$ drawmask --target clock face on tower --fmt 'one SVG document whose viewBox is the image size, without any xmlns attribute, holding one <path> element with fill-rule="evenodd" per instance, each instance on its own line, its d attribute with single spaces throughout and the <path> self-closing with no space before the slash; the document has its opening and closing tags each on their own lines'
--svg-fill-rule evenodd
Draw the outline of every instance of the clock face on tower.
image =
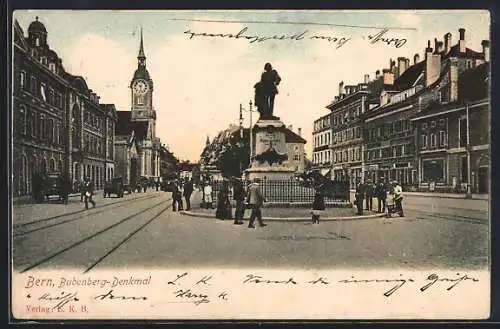
<svg viewBox="0 0 500 329">
<path fill-rule="evenodd" d="M 148 89 L 148 85 L 142 80 L 140 80 L 136 82 L 134 86 L 134 91 L 138 94 L 144 94 L 146 93 Z"/>
</svg>

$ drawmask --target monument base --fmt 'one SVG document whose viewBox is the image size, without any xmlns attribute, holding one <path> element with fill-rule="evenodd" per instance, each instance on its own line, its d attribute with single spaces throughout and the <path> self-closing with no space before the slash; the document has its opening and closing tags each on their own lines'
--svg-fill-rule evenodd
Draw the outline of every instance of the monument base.
<svg viewBox="0 0 500 329">
<path fill-rule="evenodd" d="M 258 167 L 251 167 L 244 172 L 247 174 L 248 179 L 252 180 L 256 178 L 274 181 L 279 180 L 289 180 L 294 177 L 295 171 L 291 168 L 286 167 L 282 166 L 262 166 Z"/>
</svg>

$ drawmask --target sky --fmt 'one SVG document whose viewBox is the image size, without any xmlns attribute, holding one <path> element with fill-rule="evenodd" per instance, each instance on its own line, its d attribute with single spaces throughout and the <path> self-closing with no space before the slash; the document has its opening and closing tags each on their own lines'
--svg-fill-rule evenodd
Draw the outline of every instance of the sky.
<svg viewBox="0 0 500 329">
<path fill-rule="evenodd" d="M 413 57 L 417 52 L 422 60 L 429 39 L 434 46 L 434 37 L 443 42 L 443 36 L 448 32 L 452 33 L 452 44 L 458 43 L 458 28 L 464 28 L 467 47 L 477 51 L 482 51 L 481 40 L 489 39 L 490 19 L 488 11 L 381 11 L 175 11 L 65 11 L 61 10 L 39 11 L 14 11 L 14 17 L 27 35 L 27 27 L 37 17 L 47 27 L 49 47 L 58 53 L 67 72 L 85 77 L 89 87 L 100 96 L 102 103 L 113 103 L 120 111 L 131 110 L 130 83 L 136 68 L 141 26 L 143 31 L 147 68 L 154 83 L 153 105 L 157 113 L 157 135 L 180 160 L 198 161 L 207 136 L 211 138 L 231 124 L 238 124 L 240 103 L 246 111 L 254 95 L 253 85 L 259 80 L 265 64 L 269 61 L 282 77 L 275 103 L 274 114 L 295 131 L 300 127 L 307 142 L 305 151 L 310 159 L 312 152 L 312 133 L 314 120 L 329 113 L 326 107 L 338 93 L 338 83 L 355 84 L 362 82 L 366 73 L 373 79 L 376 70 L 388 68 L 390 59 L 407 56 L 413 64 Z M 284 36 L 289 37 L 281 40 L 209 37 L 197 34 L 204 33 L 235 35 L 246 27 L 244 35 L 261 37 Z M 370 38 L 384 31 L 383 38 L 394 39 L 390 44 L 381 40 L 371 44 Z M 244 111 L 244 127 L 250 126 L 250 114 Z M 254 113 L 252 118 L 254 124 L 259 114 Z"/>
</svg>

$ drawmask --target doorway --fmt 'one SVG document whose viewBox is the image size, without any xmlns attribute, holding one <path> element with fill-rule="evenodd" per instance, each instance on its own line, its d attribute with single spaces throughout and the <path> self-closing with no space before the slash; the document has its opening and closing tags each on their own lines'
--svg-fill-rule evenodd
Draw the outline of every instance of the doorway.
<svg viewBox="0 0 500 329">
<path fill-rule="evenodd" d="M 478 170 L 478 193 L 483 194 L 485 194 L 489 192 L 489 167 L 485 166 L 483 167 L 479 167 Z"/>
</svg>

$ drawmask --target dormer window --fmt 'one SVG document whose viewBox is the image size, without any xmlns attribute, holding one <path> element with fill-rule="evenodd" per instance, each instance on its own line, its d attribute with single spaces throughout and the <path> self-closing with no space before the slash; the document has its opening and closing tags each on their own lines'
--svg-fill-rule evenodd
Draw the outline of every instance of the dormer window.
<svg viewBox="0 0 500 329">
<path fill-rule="evenodd" d="M 56 67 L 55 63 L 49 63 L 49 70 L 53 72 L 54 73 L 56 73 Z"/>
<path fill-rule="evenodd" d="M 41 57 L 40 60 L 43 65 L 47 66 L 48 63 L 47 58 L 48 57 Z"/>
</svg>

